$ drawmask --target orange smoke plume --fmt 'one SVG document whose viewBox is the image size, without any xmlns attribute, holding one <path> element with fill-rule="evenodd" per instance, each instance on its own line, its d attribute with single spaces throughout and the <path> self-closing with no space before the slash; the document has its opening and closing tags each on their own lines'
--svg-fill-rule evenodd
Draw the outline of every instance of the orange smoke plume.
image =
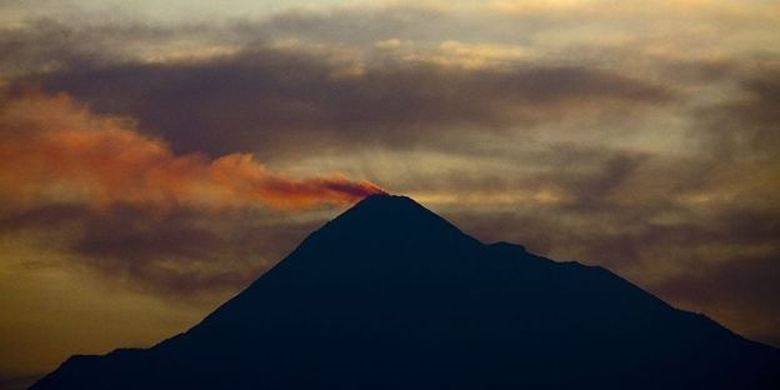
<svg viewBox="0 0 780 390">
<path fill-rule="evenodd" d="M 50 95 L 39 92 L 29 92 L 20 97 L 6 99 L 0 110 L 0 197 L 29 206 L 44 203 L 80 203 L 101 209 L 119 204 L 153 208 L 196 207 L 215 209 L 264 205 L 279 208 L 295 208 L 324 204 L 347 204 L 370 194 L 384 192 L 381 188 L 367 181 L 352 181 L 341 175 L 295 179 L 271 172 L 248 154 L 231 154 L 212 160 L 200 154 L 176 155 L 165 142 L 139 133 L 134 122 L 128 119 L 94 114 L 64 94 Z"/>
</svg>

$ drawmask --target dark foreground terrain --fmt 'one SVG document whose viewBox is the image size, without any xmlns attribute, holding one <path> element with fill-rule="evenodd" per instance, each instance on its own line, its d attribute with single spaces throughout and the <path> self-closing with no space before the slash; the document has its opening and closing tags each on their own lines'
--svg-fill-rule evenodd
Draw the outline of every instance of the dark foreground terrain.
<svg viewBox="0 0 780 390">
<path fill-rule="evenodd" d="M 676 309 L 603 268 L 586 266 L 575 262 L 558 263 L 529 253 L 520 246 L 503 243 L 484 245 L 408 198 L 385 195 L 371 196 L 309 236 L 291 255 L 187 332 L 144 350 L 118 350 L 104 356 L 74 356 L 32 387 L 38 389 L 260 388 L 267 389 L 501 389 L 505 388 L 680 389 L 780 389 L 780 351 L 744 339 L 702 315 Z"/>
</svg>

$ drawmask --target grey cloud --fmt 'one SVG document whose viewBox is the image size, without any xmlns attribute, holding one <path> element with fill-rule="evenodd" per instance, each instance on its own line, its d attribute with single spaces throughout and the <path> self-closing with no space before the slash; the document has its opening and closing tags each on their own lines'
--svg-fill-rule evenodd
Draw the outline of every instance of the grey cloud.
<svg viewBox="0 0 780 390">
<path fill-rule="evenodd" d="M 194 299 L 216 293 L 233 292 L 245 286 L 280 260 L 311 231 L 322 223 L 322 218 L 300 220 L 287 215 L 265 210 L 249 210 L 221 213 L 217 215 L 182 209 L 160 214 L 129 208 L 116 208 L 100 212 L 75 206 L 58 205 L 17 212 L 6 210 L 0 221 L 0 231 L 7 235 L 22 232 L 28 236 L 46 240 L 46 245 L 70 255 L 71 263 L 64 266 L 95 274 L 103 280 L 127 288 L 180 299 Z M 58 263 L 47 266 L 63 266 Z"/>
<path fill-rule="evenodd" d="M 780 68 L 774 67 L 744 75 L 740 83 L 741 93 L 728 101 L 703 108 L 694 113 L 698 123 L 699 133 L 705 141 L 704 145 L 716 159 L 775 159 L 780 145 L 780 90 Z"/>
<path fill-rule="evenodd" d="M 58 70 L 100 66 L 101 64 L 126 62 L 135 57 L 127 49 L 143 42 L 153 44 L 173 39 L 178 36 L 186 35 L 192 29 L 185 26 L 175 30 L 139 24 L 115 25 L 81 25 L 67 24 L 55 19 L 36 19 L 27 21 L 19 26 L 0 27 L 0 77 L 13 78 L 23 77 L 40 72 L 44 73 Z"/>
<path fill-rule="evenodd" d="M 463 128 L 497 130 L 520 126 L 530 127 L 543 122 L 554 121 L 580 109 L 583 103 L 614 100 L 630 105 L 652 105 L 672 101 L 673 93 L 660 86 L 602 71 L 574 66 L 554 66 L 518 65 L 508 70 L 455 68 L 416 63 L 366 67 L 361 74 L 342 77 L 336 76 L 344 65 L 317 54 L 261 46 L 232 57 L 197 63 L 173 64 L 130 64 L 72 69 L 43 76 L 38 81 L 48 89 L 67 92 L 90 103 L 97 111 L 128 114 L 140 119 L 141 127 L 161 134 L 179 150 L 221 153 L 251 149 L 264 157 L 281 149 L 300 148 L 304 138 L 308 147 L 350 144 L 406 147 L 421 143 L 436 144 L 436 139 L 445 131 L 450 137 Z"/>
<path fill-rule="evenodd" d="M 82 264 L 110 279 L 126 278 L 128 288 L 146 290 L 154 293 L 177 297 L 195 296 L 223 291 L 232 292 L 244 287 L 277 262 L 313 229 L 319 222 L 293 222 L 282 219 L 269 223 L 269 217 L 263 213 L 221 214 L 217 220 L 212 216 L 184 211 L 162 217 L 153 217 L 131 210 L 115 211 L 111 219 L 91 218 L 84 224 L 82 235 L 72 243 L 71 249 L 78 254 Z"/>
</svg>

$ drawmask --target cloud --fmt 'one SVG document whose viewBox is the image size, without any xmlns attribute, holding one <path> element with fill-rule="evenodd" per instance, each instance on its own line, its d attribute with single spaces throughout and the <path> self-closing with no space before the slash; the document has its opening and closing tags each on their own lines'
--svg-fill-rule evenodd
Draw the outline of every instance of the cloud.
<svg viewBox="0 0 780 390">
<path fill-rule="evenodd" d="M 698 109 L 694 113 L 699 133 L 703 140 L 703 145 L 713 158 L 735 160 L 748 158 L 776 161 L 777 151 L 780 146 L 780 112 L 777 108 L 780 103 L 780 67 L 776 64 L 752 72 L 741 77 L 738 81 L 739 88 L 730 99 Z"/>
<path fill-rule="evenodd" d="M 218 217 L 193 210 L 182 210 L 162 216 L 154 216 L 128 208 L 112 210 L 110 217 L 87 212 L 79 217 L 80 234 L 67 242 L 68 251 L 77 255 L 77 263 L 85 266 L 103 280 L 124 281 L 122 288 L 188 301 L 221 293 L 231 293 L 247 285 L 282 258 L 307 234 L 324 221 L 319 216 L 304 220 L 286 219 L 283 214 L 252 210 L 240 212 L 223 212 Z"/>
<path fill-rule="evenodd" d="M 780 253 L 776 248 L 771 252 L 737 255 L 729 261 L 710 264 L 698 264 L 697 269 L 682 276 L 669 278 L 649 286 L 653 292 L 669 297 L 674 303 L 684 308 L 694 308 L 717 318 L 730 328 L 740 329 L 758 339 L 773 345 L 780 345 L 780 339 L 776 331 L 780 323 L 780 299 L 780 288 L 776 282 L 780 276 L 780 265 L 777 260 Z"/>
<path fill-rule="evenodd" d="M 378 145 L 385 147 L 436 146 L 441 132 L 457 138 L 465 132 L 490 130 L 501 131 L 520 127 L 531 128 L 543 123 L 555 123 L 578 116 L 591 116 L 598 113 L 617 116 L 673 101 L 674 93 L 658 85 L 606 71 L 573 65 L 553 65 L 515 64 L 511 66 L 475 68 L 437 64 L 438 60 L 365 63 L 339 59 L 305 48 L 262 45 L 232 56 L 206 61 L 165 64 L 128 63 L 114 66 L 84 67 L 46 74 L 36 81 L 46 89 L 67 92 L 89 103 L 100 113 L 123 113 L 138 118 L 144 128 L 162 135 L 171 142 L 174 149 L 184 151 L 206 151 L 217 155 L 243 149 L 269 157 L 303 147 L 314 149 Z"/>
<path fill-rule="evenodd" d="M 4 210 L 0 216 L 0 231 L 4 244 L 4 269 L 20 268 L 38 272 L 63 271 L 75 274 L 106 290 L 135 292 L 158 299 L 185 304 L 217 303 L 214 297 L 222 299 L 248 284 L 285 256 L 309 233 L 321 225 L 333 212 L 329 209 L 291 213 L 280 210 L 258 209 L 225 210 L 218 213 L 195 209 L 177 209 L 162 214 L 132 207 L 118 206 L 106 211 L 100 211 L 77 205 L 46 205 L 30 210 Z"/>
<path fill-rule="evenodd" d="M 230 154 L 211 160 L 200 154 L 176 155 L 163 141 L 139 133 L 132 121 L 126 118 L 95 115 L 64 94 L 50 95 L 39 92 L 30 92 L 6 99 L 0 112 L 0 128 L 4 141 L 0 149 L 0 158 L 3 162 L 0 177 L 3 198 L 21 207 L 30 207 L 52 203 L 67 203 L 84 204 L 99 210 L 119 205 L 158 209 L 185 207 L 213 209 L 260 206 L 283 208 L 300 208 L 324 203 L 347 204 L 370 194 L 383 191 L 367 181 L 352 181 L 340 175 L 302 179 L 296 179 L 272 172 L 248 154 Z"/>
<path fill-rule="evenodd" d="M 172 29 L 132 23 L 119 25 L 89 24 L 83 25 L 68 23 L 52 18 L 37 18 L 0 26 L 0 49 L 4 53 L 0 57 L 0 78 L 5 79 L 20 78 L 30 74 L 52 72 L 62 69 L 77 68 L 81 66 L 94 66 L 107 63 L 117 63 L 142 58 L 150 50 L 163 46 L 170 50 L 173 42 L 181 40 L 181 36 L 190 30 L 186 27 Z"/>
</svg>

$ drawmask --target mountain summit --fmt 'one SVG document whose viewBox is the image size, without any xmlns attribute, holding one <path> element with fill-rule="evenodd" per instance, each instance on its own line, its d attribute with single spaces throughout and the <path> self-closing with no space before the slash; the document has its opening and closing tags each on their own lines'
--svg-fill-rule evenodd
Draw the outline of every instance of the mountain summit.
<svg viewBox="0 0 780 390">
<path fill-rule="evenodd" d="M 521 388 L 674 389 L 710 388 L 739 389 L 775 388 L 780 382 L 780 351 L 748 341 L 701 315 L 678 310 L 601 267 L 592 267 L 573 262 L 560 263 L 528 253 L 522 246 L 507 243 L 484 245 L 407 197 L 373 194 L 313 233 L 285 259 L 190 330 L 148 349 L 118 350 L 103 356 L 74 356 L 32 387 L 38 389 L 243 388 L 290 389 L 497 389 Z"/>
</svg>

